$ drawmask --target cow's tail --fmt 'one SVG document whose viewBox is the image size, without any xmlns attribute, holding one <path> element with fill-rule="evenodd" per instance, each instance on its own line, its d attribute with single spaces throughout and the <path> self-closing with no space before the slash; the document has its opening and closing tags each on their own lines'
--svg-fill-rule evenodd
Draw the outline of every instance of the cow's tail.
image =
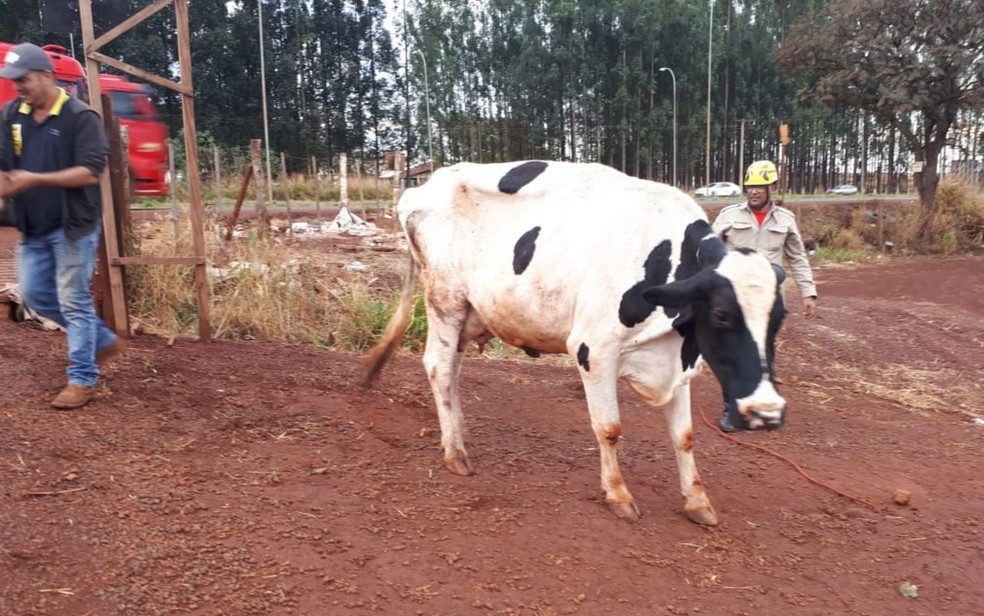
<svg viewBox="0 0 984 616">
<path fill-rule="evenodd" d="M 365 385 L 371 385 L 380 372 L 391 355 L 401 344 L 412 317 L 417 274 L 417 267 L 411 254 L 403 284 L 403 289 L 397 308 L 388 323 L 385 332 L 380 340 L 369 352 L 362 365 L 362 373 Z"/>
</svg>

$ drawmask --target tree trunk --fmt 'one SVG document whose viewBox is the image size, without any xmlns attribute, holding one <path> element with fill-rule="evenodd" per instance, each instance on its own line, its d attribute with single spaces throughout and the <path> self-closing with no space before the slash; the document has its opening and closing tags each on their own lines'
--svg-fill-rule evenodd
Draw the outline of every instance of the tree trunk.
<svg viewBox="0 0 984 616">
<path fill-rule="evenodd" d="M 928 143 L 924 149 L 925 158 L 923 168 L 921 172 L 914 174 L 914 180 L 921 204 L 921 217 L 918 235 L 920 239 L 927 240 L 931 239 L 932 228 L 935 211 L 935 197 L 939 182 L 938 163 L 940 148 L 936 143 Z"/>
</svg>

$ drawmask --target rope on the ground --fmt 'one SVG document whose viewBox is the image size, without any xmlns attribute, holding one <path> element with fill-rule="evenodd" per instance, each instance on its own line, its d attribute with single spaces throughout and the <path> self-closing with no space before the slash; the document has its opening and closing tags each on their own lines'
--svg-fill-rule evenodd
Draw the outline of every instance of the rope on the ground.
<svg viewBox="0 0 984 616">
<path fill-rule="evenodd" d="M 862 498 L 848 494 L 826 483 L 814 478 L 802 469 L 799 464 L 789 458 L 767 448 L 735 438 L 726 433 L 718 426 L 709 421 L 705 413 L 703 405 L 697 400 L 697 405 L 703 422 L 721 437 L 738 444 L 763 452 L 781 460 L 790 465 L 808 481 L 837 495 L 865 506 L 880 514 L 884 511 L 874 504 Z"/>
</svg>

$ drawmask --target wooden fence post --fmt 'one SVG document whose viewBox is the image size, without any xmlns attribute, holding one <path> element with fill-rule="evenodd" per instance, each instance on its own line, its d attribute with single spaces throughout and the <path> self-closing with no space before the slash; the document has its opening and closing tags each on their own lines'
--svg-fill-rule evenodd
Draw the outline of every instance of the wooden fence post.
<svg viewBox="0 0 984 616">
<path fill-rule="evenodd" d="M 171 169 L 171 214 L 173 222 L 175 241 L 179 235 L 179 209 L 177 192 L 178 182 L 176 174 L 174 159 L 174 151 L 173 146 L 169 141 L 168 146 L 168 153 Z"/>
<path fill-rule="evenodd" d="M 361 171 L 362 163 L 362 159 L 359 158 L 355 166 L 355 170 L 359 199 L 361 208 L 360 209 L 363 220 L 367 220 L 367 214 L 365 206 L 365 199 L 364 194 L 363 179 Z"/>
<path fill-rule="evenodd" d="M 348 194 L 347 171 L 347 154 L 343 152 L 339 154 L 339 171 L 340 193 L 340 203 L 341 207 L 348 207 Z"/>
<path fill-rule="evenodd" d="M 287 234 L 292 233 L 292 219 L 290 201 L 290 184 L 289 175 L 287 172 L 285 153 L 281 151 L 280 155 L 281 167 L 281 180 L 283 185 L 284 191 L 285 204 L 288 227 Z"/>
<path fill-rule="evenodd" d="M 228 228 L 224 240 L 229 241 L 232 239 L 235 225 L 238 220 L 242 205 L 246 196 L 250 181 L 253 173 L 253 169 L 252 165 L 248 164 L 244 166 L 244 171 L 238 196 L 228 223 Z"/>
<path fill-rule="evenodd" d="M 220 209 L 222 205 L 222 186 L 221 181 L 220 158 L 219 148 L 217 146 L 213 146 L 213 156 L 214 176 L 216 200 L 215 205 L 216 209 Z"/>
<path fill-rule="evenodd" d="M 261 142 L 258 138 L 251 140 L 251 161 L 253 172 L 253 177 L 255 182 L 256 202 L 256 209 L 258 229 L 258 233 L 261 238 L 266 238 L 268 233 L 269 223 L 266 200 L 267 196 L 266 175 L 263 168 L 261 160 Z"/>
<path fill-rule="evenodd" d="M 320 183 L 320 176 L 316 156 L 311 156 L 311 164 L 312 172 L 314 177 L 315 185 L 316 218 L 320 224 L 321 219 L 320 210 L 320 192 L 321 188 Z"/>
</svg>

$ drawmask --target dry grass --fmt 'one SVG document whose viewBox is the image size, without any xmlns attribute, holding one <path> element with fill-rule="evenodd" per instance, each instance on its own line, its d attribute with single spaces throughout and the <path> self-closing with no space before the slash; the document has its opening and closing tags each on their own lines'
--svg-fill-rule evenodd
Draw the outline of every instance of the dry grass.
<svg viewBox="0 0 984 616">
<path fill-rule="evenodd" d="M 275 203 L 305 203 L 337 204 L 342 199 L 339 178 L 318 180 L 302 175 L 293 175 L 286 178 L 274 178 L 272 190 L 272 198 Z M 364 175 L 347 177 L 349 203 L 360 204 L 391 205 L 395 202 L 397 194 L 391 181 Z M 229 205 L 235 202 L 238 196 L 242 179 L 241 174 L 237 176 L 224 177 L 218 190 L 213 180 L 205 179 L 201 182 L 202 197 L 205 207 L 217 204 L 219 195 L 224 205 Z M 245 198 L 245 203 L 256 203 L 255 182 L 250 182 Z M 180 201 L 187 202 L 187 184 L 181 182 L 177 187 L 177 196 Z"/>
<path fill-rule="evenodd" d="M 947 178 L 940 185 L 937 193 L 934 216 L 930 224 L 931 236 L 937 242 L 941 251 L 947 254 L 984 244 L 984 195 L 979 192 L 977 188 L 958 180 Z"/>
<path fill-rule="evenodd" d="M 973 408 L 963 401 L 975 400 L 980 396 L 970 383 L 974 379 L 951 369 L 917 367 L 895 364 L 873 365 L 863 369 L 858 366 L 839 363 L 828 367 L 831 375 L 830 381 L 837 384 L 844 390 L 866 397 L 875 397 L 883 399 L 920 413 L 935 412 L 952 413 L 973 417 L 978 416 L 978 409 Z M 956 382 L 964 385 L 955 386 Z"/>
<path fill-rule="evenodd" d="M 818 226 L 813 229 L 817 244 L 845 250 L 859 250 L 867 246 L 876 248 L 888 241 L 897 249 L 922 253 L 938 253 L 949 254 L 969 250 L 984 244 L 984 196 L 977 187 L 948 176 L 941 181 L 936 197 L 934 213 L 929 225 L 929 238 L 920 238 L 919 234 L 923 221 L 923 210 L 917 202 L 884 205 L 876 209 L 857 208 L 851 215 L 849 224 L 845 227 Z"/>
<path fill-rule="evenodd" d="M 225 243 L 222 238 L 224 230 L 213 221 L 207 224 L 206 243 L 211 295 L 210 313 L 213 337 L 228 339 L 256 339 L 297 343 L 311 343 L 325 347 L 359 351 L 368 348 L 382 332 L 397 298 L 395 290 L 375 283 L 380 273 L 361 275 L 344 272 L 314 245 L 278 237 L 260 240 L 253 231 L 249 237 Z M 139 328 L 169 337 L 196 336 L 198 327 L 197 303 L 193 293 L 194 271 L 191 266 L 132 266 L 127 269 L 131 316 Z M 154 223 L 141 228 L 136 241 L 140 254 L 147 256 L 187 256 L 193 254 L 188 224 L 182 225 L 176 239 L 170 223 Z"/>
</svg>

